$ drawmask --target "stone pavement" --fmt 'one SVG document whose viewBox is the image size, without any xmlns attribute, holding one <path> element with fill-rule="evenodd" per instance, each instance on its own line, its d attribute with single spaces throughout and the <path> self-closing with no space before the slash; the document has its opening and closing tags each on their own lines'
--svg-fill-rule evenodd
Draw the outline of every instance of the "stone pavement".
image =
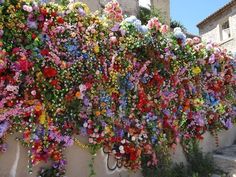
<svg viewBox="0 0 236 177">
<path fill-rule="evenodd" d="M 221 148 L 215 151 L 213 155 L 214 160 L 217 166 L 218 167 L 225 172 L 227 172 L 229 175 L 229 177 L 236 177 L 236 145 L 232 145 L 227 147 Z"/>
</svg>

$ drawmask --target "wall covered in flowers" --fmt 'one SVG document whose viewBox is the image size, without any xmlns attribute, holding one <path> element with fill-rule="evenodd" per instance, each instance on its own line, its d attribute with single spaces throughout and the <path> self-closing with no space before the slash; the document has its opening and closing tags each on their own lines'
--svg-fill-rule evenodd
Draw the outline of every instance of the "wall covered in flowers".
<svg viewBox="0 0 236 177">
<path fill-rule="evenodd" d="M 235 73 L 236 65 L 235 56 L 213 43 L 204 43 L 198 38 L 188 39 L 179 27 L 172 32 L 168 32 L 168 26 L 161 24 L 157 18 L 150 19 L 148 23 L 143 25 L 135 16 L 124 17 L 118 3 L 114 1 L 107 4 L 102 12 L 90 13 L 86 5 L 78 2 L 65 5 L 24 0 L 0 0 L 0 147 L 0 153 L 7 150 L 6 141 L 8 134 L 16 132 L 22 133 L 17 139 L 28 149 L 29 161 L 29 170 L 40 162 L 49 160 L 52 164 L 50 171 L 51 176 L 65 176 L 65 159 L 63 153 L 64 149 L 74 144 L 90 150 L 92 154 L 102 148 L 104 152 L 114 157 L 117 161 L 117 166 L 133 170 L 140 169 L 143 156 L 147 161 L 147 166 L 156 166 L 158 162 L 158 154 L 156 149 L 162 148 L 169 149 L 180 141 L 187 151 L 189 141 L 203 138 L 203 133 L 209 131 L 214 133 L 220 130 L 231 128 L 236 119 L 236 82 Z M 88 145 L 83 145 L 77 139 L 78 135 L 88 137 Z M 43 169 L 39 172 L 39 176 L 47 176 L 48 169 Z"/>
</svg>

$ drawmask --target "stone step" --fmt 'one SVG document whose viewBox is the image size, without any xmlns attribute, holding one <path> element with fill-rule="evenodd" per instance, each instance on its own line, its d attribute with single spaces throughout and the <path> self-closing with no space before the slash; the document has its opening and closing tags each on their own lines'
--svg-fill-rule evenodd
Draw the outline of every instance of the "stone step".
<svg viewBox="0 0 236 177">
<path fill-rule="evenodd" d="M 229 177 L 236 177 L 236 145 L 232 145 L 232 146 L 221 148 L 215 151 L 213 155 L 213 158 L 215 163 L 218 168 L 225 172 L 229 174 Z"/>
</svg>

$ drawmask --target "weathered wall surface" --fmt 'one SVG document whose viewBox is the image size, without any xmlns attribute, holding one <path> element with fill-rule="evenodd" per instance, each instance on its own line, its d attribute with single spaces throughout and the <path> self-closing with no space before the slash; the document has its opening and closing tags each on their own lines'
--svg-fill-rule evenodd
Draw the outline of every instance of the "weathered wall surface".
<svg viewBox="0 0 236 177">
<path fill-rule="evenodd" d="M 230 9 L 230 10 L 223 13 L 219 16 L 214 18 L 215 19 L 210 20 L 205 24 L 200 27 L 199 30 L 200 36 L 202 37 L 203 41 L 207 41 L 211 40 L 211 41 L 219 43 L 223 47 L 231 51 L 236 51 L 236 4 L 235 6 Z M 228 19 L 229 21 L 231 37 L 228 39 L 224 41 L 221 40 L 221 31 L 220 26 Z"/>
<path fill-rule="evenodd" d="M 68 161 L 67 168 L 67 177 L 88 177 L 89 171 L 88 165 L 91 158 L 91 155 L 85 150 L 81 149 L 75 145 L 67 149 L 65 152 Z M 10 136 L 8 140 L 9 147 L 7 152 L 3 154 L 0 154 L 0 177 L 12 177 L 11 172 L 15 170 L 11 170 L 16 158 L 18 142 L 14 140 L 14 136 Z M 95 159 L 95 165 L 96 177 L 142 177 L 141 172 L 132 173 L 128 171 L 122 170 L 124 171 L 118 171 L 112 174 L 106 169 L 106 156 L 99 150 Z M 36 177 L 37 172 L 41 166 L 45 166 L 45 164 L 40 164 L 33 169 L 34 170 L 32 175 L 27 174 L 27 163 L 28 159 L 27 154 L 27 150 L 19 144 L 20 150 L 20 156 L 17 168 L 16 169 L 16 175 L 13 177 Z M 222 147 L 231 145 L 236 139 L 236 127 L 235 127 L 227 131 L 222 131 L 219 135 L 219 146 Z M 202 150 L 205 152 L 210 152 L 217 149 L 215 142 L 215 138 L 209 133 L 204 134 L 205 139 L 201 143 Z M 172 152 L 173 161 L 178 162 L 186 162 L 185 158 L 183 154 L 183 151 L 180 145 L 178 145 L 175 151 Z"/>
<path fill-rule="evenodd" d="M 117 0 L 120 4 L 125 14 L 133 15 L 137 15 L 139 7 L 139 5 L 138 0 Z M 79 0 L 79 1 L 87 4 L 92 11 L 95 11 L 102 8 L 103 7 L 110 1 L 112 0 Z"/>
<path fill-rule="evenodd" d="M 151 0 L 151 3 L 154 8 L 158 9 L 163 13 L 164 17 L 165 23 L 169 25 L 170 23 L 170 0 Z"/>
</svg>

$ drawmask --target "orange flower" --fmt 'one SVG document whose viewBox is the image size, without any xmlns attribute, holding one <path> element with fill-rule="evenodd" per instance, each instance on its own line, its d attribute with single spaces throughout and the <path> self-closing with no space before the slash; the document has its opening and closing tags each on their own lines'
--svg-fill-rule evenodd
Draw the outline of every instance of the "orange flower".
<svg viewBox="0 0 236 177">
<path fill-rule="evenodd" d="M 78 91 L 78 93 L 77 91 L 75 95 L 77 99 L 80 99 L 82 95 L 81 92 Z"/>
<path fill-rule="evenodd" d="M 96 111 L 95 114 L 96 116 L 100 116 L 101 114 L 101 112 L 100 111 Z"/>
<path fill-rule="evenodd" d="M 35 107 L 35 111 L 39 112 L 40 111 L 42 110 L 42 106 L 41 103 L 38 103 Z"/>
</svg>

